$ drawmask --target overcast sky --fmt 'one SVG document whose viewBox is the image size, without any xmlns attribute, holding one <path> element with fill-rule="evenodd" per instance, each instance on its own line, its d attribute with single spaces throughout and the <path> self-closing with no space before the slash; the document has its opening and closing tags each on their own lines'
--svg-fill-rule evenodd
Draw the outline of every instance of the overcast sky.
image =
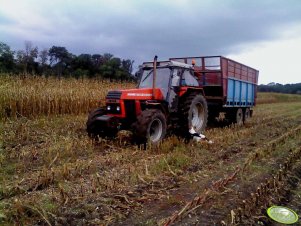
<svg viewBox="0 0 301 226">
<path fill-rule="evenodd" d="M 31 41 L 41 49 L 53 46 L 64 46 L 71 52 L 75 54 L 86 53 L 111 53 L 118 57 L 133 59 L 136 66 L 144 61 L 152 60 L 155 54 L 159 56 L 159 61 L 170 57 L 216 55 L 223 55 L 260 70 L 259 83 L 279 82 L 284 84 L 301 82 L 301 0 L 171 0 L 46 0 L 0 0 L 0 41 L 7 43 L 13 50 L 24 49 L 24 41 Z"/>
</svg>

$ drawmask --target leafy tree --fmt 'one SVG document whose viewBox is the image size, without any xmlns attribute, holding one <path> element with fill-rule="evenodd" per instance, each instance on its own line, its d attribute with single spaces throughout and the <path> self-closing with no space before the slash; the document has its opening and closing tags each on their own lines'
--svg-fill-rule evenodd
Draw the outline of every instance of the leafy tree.
<svg viewBox="0 0 301 226">
<path fill-rule="evenodd" d="M 65 47 L 56 46 L 52 46 L 49 50 L 50 64 L 52 66 L 56 69 L 57 69 L 58 76 L 61 77 L 62 74 L 67 71 L 67 69 L 71 62 L 73 57 L 68 51 Z"/>
<path fill-rule="evenodd" d="M 10 50 L 10 47 L 6 44 L 2 42 L 0 42 L 0 72 L 3 72 L 8 73 L 6 72 L 11 72 L 15 69 L 14 56 L 14 52 Z"/>
<path fill-rule="evenodd" d="M 65 75 L 69 75 L 77 77 L 87 76 L 92 77 L 98 76 L 112 80 L 124 80 L 135 79 L 131 74 L 133 69 L 133 61 L 129 59 L 123 59 L 116 57 L 112 54 L 108 53 L 100 54 L 81 54 L 76 56 L 69 52 L 65 47 L 57 46 L 52 46 L 49 50 L 45 49 L 39 52 L 37 46 L 33 46 L 32 42 L 28 41 L 25 41 L 25 48 L 14 53 L 7 44 L 0 42 L 0 72 L 19 72 L 44 75 L 55 74 L 59 76 Z"/>
<path fill-rule="evenodd" d="M 263 92 L 272 92 L 283 93 L 296 94 L 300 94 L 301 92 L 301 83 L 291 84 L 287 84 L 283 85 L 278 83 L 271 83 L 267 85 L 259 85 L 258 87 L 258 91 Z"/>
<path fill-rule="evenodd" d="M 35 61 L 38 55 L 38 48 L 37 46 L 33 47 L 32 42 L 28 41 L 25 41 L 25 48 L 26 49 L 17 51 L 17 62 L 20 69 L 22 69 L 25 74 L 29 73 L 33 74 L 37 71 L 38 65 Z"/>
<path fill-rule="evenodd" d="M 102 63 L 104 64 L 109 62 L 113 57 L 113 55 L 109 53 L 104 53 L 102 57 Z"/>
<path fill-rule="evenodd" d="M 98 54 L 93 54 L 91 58 L 92 64 L 92 69 L 91 71 L 94 76 L 97 76 L 95 75 L 100 74 L 100 68 L 103 63 L 103 60 L 102 55 Z"/>
<path fill-rule="evenodd" d="M 42 66 L 45 65 L 47 65 L 48 59 L 48 49 L 42 49 L 44 50 L 40 51 L 39 56 L 39 61 Z"/>
<path fill-rule="evenodd" d="M 93 64 L 92 62 L 92 58 L 90 54 L 81 54 L 76 58 L 77 60 L 78 66 L 81 68 L 89 70 L 91 69 Z"/>
<path fill-rule="evenodd" d="M 126 60 L 122 60 L 122 63 L 121 68 L 129 74 L 131 74 L 133 70 L 133 66 L 134 62 L 133 60 L 128 59 Z"/>
<path fill-rule="evenodd" d="M 93 66 L 96 68 L 99 68 L 102 63 L 103 63 L 102 59 L 102 55 L 98 54 L 93 54 L 91 58 Z"/>
<path fill-rule="evenodd" d="M 111 79 L 109 80 L 111 81 L 115 79 L 119 79 L 117 78 L 121 75 L 118 72 L 120 68 L 121 63 L 121 59 L 119 58 L 112 58 L 106 62 L 101 66 L 100 70 L 103 77 Z"/>
<path fill-rule="evenodd" d="M 48 49 L 42 49 L 44 50 L 40 51 L 39 56 L 40 70 L 41 74 L 44 74 L 48 66 Z"/>
<path fill-rule="evenodd" d="M 93 74 L 93 67 L 92 56 L 89 54 L 80 54 L 79 56 L 75 56 L 72 61 L 71 67 L 73 72 L 76 71 L 75 76 L 76 77 L 82 76 L 85 75 L 92 76 Z M 84 73 L 86 74 L 83 74 Z"/>
</svg>

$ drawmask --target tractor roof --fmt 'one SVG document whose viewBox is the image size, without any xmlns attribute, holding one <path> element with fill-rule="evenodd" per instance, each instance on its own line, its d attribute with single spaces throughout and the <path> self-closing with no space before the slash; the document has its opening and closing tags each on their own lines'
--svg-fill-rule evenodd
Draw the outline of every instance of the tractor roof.
<svg viewBox="0 0 301 226">
<path fill-rule="evenodd" d="M 158 61 L 157 63 L 157 67 L 178 67 L 192 69 L 193 67 L 192 65 L 184 63 L 171 60 L 172 61 Z M 153 62 L 145 62 L 139 67 L 144 68 L 153 68 Z"/>
</svg>

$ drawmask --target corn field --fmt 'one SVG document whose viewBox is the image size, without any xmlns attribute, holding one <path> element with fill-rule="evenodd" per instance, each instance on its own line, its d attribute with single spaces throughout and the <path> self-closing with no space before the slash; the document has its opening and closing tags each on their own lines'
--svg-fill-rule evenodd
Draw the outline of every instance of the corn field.
<svg viewBox="0 0 301 226">
<path fill-rule="evenodd" d="M 70 78 L 64 79 L 36 77 L 27 77 L 23 78 L 19 77 L 11 77 L 3 75 L 5 76 L 0 76 L 0 118 L 7 117 L 17 117 L 21 116 L 30 117 L 35 117 L 39 115 L 75 114 L 86 113 L 90 110 L 100 105 L 104 104 L 105 97 L 108 91 L 112 89 L 128 88 L 135 87 L 135 83 L 123 82 L 115 82 L 113 83 L 106 80 L 88 79 L 78 79 Z"/>
<path fill-rule="evenodd" d="M 298 96 L 290 95 L 258 93 L 258 105 L 254 109 L 254 115 L 244 126 L 219 124 L 209 125 L 204 134 L 214 143 L 203 142 L 197 143 L 192 141 L 185 143 L 180 137 L 168 136 L 158 147 L 150 147 L 145 151 L 130 142 L 131 135 L 122 131 L 113 139 L 91 140 L 87 135 L 85 125 L 88 111 L 103 103 L 106 94 L 109 89 L 129 88 L 136 86 L 131 83 L 110 83 L 106 81 L 45 78 L 14 78 L 3 75 L 0 79 L 0 102 L 1 110 L 0 131 L 0 225 L 182 225 L 273 225 L 273 221 L 265 214 L 267 207 L 274 205 L 287 205 L 300 214 L 301 170 L 301 101 Z"/>
</svg>

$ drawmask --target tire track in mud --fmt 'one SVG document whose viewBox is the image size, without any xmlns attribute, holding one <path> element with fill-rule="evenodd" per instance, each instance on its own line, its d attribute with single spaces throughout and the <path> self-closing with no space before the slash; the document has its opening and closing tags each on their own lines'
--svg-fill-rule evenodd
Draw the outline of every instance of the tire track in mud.
<svg viewBox="0 0 301 226">
<path fill-rule="evenodd" d="M 260 183 L 256 190 L 249 194 L 250 199 L 243 200 L 241 204 L 232 210 L 231 211 L 230 216 L 223 221 L 229 224 L 238 225 L 245 224 L 260 223 L 266 225 L 270 225 L 274 222 L 266 215 L 267 208 L 273 205 L 277 205 L 286 204 L 290 202 L 291 189 L 295 189 L 301 181 L 301 149 L 297 149 L 289 155 L 285 162 L 280 166 L 278 171 L 264 182 Z M 299 212 L 301 209 L 299 205 Z"/>
<path fill-rule="evenodd" d="M 22 183 L 18 183 L 16 187 L 11 189 L 20 192 L 40 190 L 44 189 L 48 187 L 56 181 L 54 178 L 58 178 L 60 180 L 61 178 L 68 179 L 68 174 L 72 174 L 69 178 L 75 179 L 77 174 L 79 177 L 81 174 L 76 173 L 77 170 L 82 171 L 86 171 L 90 168 L 95 168 L 96 163 L 97 164 L 104 166 L 98 170 L 105 172 L 105 166 L 109 165 L 109 175 L 114 168 L 118 168 L 122 169 L 122 163 L 120 162 L 113 163 L 108 164 L 112 158 L 111 156 L 112 154 L 105 151 L 99 153 L 96 161 L 81 160 L 74 162 L 70 162 L 62 166 L 57 166 L 56 168 L 52 168 L 51 172 L 47 172 L 47 170 L 36 171 L 28 178 L 23 178 Z M 277 117 L 269 117 L 249 128 L 239 127 L 234 129 L 239 129 L 228 135 L 229 136 L 234 136 L 241 135 L 251 129 L 254 131 L 259 127 L 268 124 L 271 120 L 280 119 L 284 117 L 287 122 L 290 118 L 285 115 L 277 115 Z M 119 149 L 118 144 L 117 146 L 110 142 L 108 145 L 108 149 Z M 220 137 L 214 137 L 214 140 L 222 140 L 227 139 L 227 135 Z M 22 188 L 22 184 L 33 184 L 26 188 Z M 152 156 L 153 159 L 157 158 L 160 159 L 161 155 L 157 156 Z M 134 146 L 128 146 L 129 149 L 133 148 L 138 149 Z M 30 178 L 39 178 L 38 181 L 34 180 L 34 181 Z M 12 192 L 12 194 L 20 194 L 17 192 Z M 285 113 L 292 112 L 290 111 L 284 111 Z"/>
<path fill-rule="evenodd" d="M 93 158 L 92 162 L 86 158 L 79 161 L 78 166 L 72 166 L 71 162 L 67 167 L 63 166 L 58 166 L 52 170 L 56 173 L 54 177 L 59 179 L 51 179 L 52 174 L 49 174 L 43 178 L 43 169 L 35 175 L 29 178 L 25 184 L 29 181 L 33 182 L 31 187 L 29 185 L 32 194 L 39 191 L 37 190 L 48 192 L 50 186 L 57 183 L 62 178 L 67 180 L 76 187 L 72 193 L 77 193 L 81 186 L 83 186 L 75 182 L 80 178 L 89 176 L 83 182 L 85 191 L 88 191 L 88 187 L 92 185 L 98 179 L 92 176 L 96 172 L 102 172 L 101 175 L 104 178 L 108 178 L 110 174 L 115 174 L 117 183 L 122 183 L 122 178 L 129 173 L 128 166 L 132 164 L 134 160 L 130 158 L 127 162 L 121 159 L 114 160 L 116 154 L 124 153 L 125 156 L 131 152 L 127 151 L 119 150 L 113 153 L 98 153 Z M 172 181 L 175 176 L 168 176 L 162 179 L 162 183 L 156 184 L 156 179 L 146 178 L 142 174 L 141 177 L 135 184 L 136 188 L 133 189 L 133 185 L 126 187 L 122 191 L 118 191 L 118 188 L 113 191 L 112 197 L 115 195 L 120 195 L 127 198 L 122 202 L 125 205 L 129 205 L 126 200 L 132 203 L 138 196 L 142 197 L 152 190 L 161 188 L 163 192 L 154 192 L 150 196 L 151 199 L 156 199 L 161 195 L 165 196 L 168 195 L 163 188 L 165 185 L 171 183 L 175 186 L 179 186 L 179 182 L 184 183 L 188 182 L 185 178 L 181 181 L 176 180 Z M 227 139 L 227 137 L 233 136 L 235 141 L 235 136 L 240 136 L 244 137 L 249 130 L 253 131 L 259 129 L 261 126 L 266 125 L 276 118 L 279 120 L 284 117 L 284 122 L 290 121 L 290 118 L 295 118 L 295 116 L 290 116 L 291 111 L 286 111 L 285 115 L 277 115 L 277 117 L 269 117 L 265 119 L 264 123 L 255 121 L 251 122 L 251 126 L 254 122 L 256 124 L 248 128 L 241 127 L 235 132 L 239 135 L 227 134 L 222 138 Z M 144 165 L 149 164 L 153 161 L 155 161 L 165 156 L 165 154 L 155 155 L 152 153 L 135 153 L 135 155 L 137 166 L 140 166 L 142 171 L 145 171 Z M 45 185 L 30 178 L 38 178 L 38 173 L 41 173 L 40 179 L 41 181 L 46 181 Z M 64 178 L 64 174 L 69 174 L 72 176 Z M 216 161 L 224 157 L 222 156 L 217 156 Z M 166 189 L 169 190 L 173 188 L 173 185 Z M 232 153 L 232 158 L 238 153 Z M 207 166 L 209 166 L 214 163 L 207 163 Z M 81 171 L 83 173 L 76 173 L 77 170 Z M 177 177 L 181 177 L 181 174 L 178 174 Z M 108 188 L 107 190 L 114 189 L 115 188 Z M 114 142 L 112 147 L 114 150 Z M 133 146 L 129 146 L 130 150 Z M 142 208 L 138 204 L 138 208 Z M 88 194 L 86 199 L 89 199 Z M 141 191 L 135 191 L 135 189 L 139 190 Z M 23 193 L 28 193 L 28 189 L 27 191 Z M 128 194 L 129 191 L 133 193 Z M 298 110 L 294 111 L 298 113 Z M 110 182 L 110 178 L 107 182 Z"/>
<path fill-rule="evenodd" d="M 271 124 L 271 122 L 273 122 L 277 120 L 288 121 L 291 119 L 296 118 L 296 116 L 291 114 L 294 113 L 300 113 L 295 115 L 297 115 L 297 118 L 300 114 L 301 116 L 301 110 L 299 109 L 297 109 L 292 112 L 293 111 L 289 110 L 285 111 L 286 114 L 282 115 L 279 115 L 272 117 L 271 116 L 260 119 L 260 122 L 258 118 L 253 118 L 252 122 L 247 122 L 246 126 L 239 126 L 234 125 L 234 126 L 229 125 L 229 128 L 227 129 L 231 130 L 232 136 L 233 136 L 236 134 L 242 134 L 245 132 L 249 132 L 247 131 L 251 129 L 255 134 L 259 127 L 263 127 L 265 125 Z M 219 136 L 214 138 L 215 141 L 222 140 L 224 139 L 225 135 L 224 133 L 223 136 Z M 235 131 L 233 131 L 233 129 L 238 129 Z M 249 127 L 245 127 L 247 126 L 251 126 Z"/>
<path fill-rule="evenodd" d="M 213 199 L 216 194 L 222 192 L 221 190 L 227 189 L 227 185 L 232 182 L 236 179 L 237 175 L 243 174 L 247 167 L 251 165 L 252 162 L 268 154 L 268 155 L 272 153 L 271 149 L 280 143 L 284 141 L 287 137 L 298 134 L 301 130 L 301 126 L 299 126 L 280 136 L 259 148 L 246 160 L 242 166 L 237 166 L 235 171 L 231 174 L 212 183 L 212 185 L 207 189 L 185 205 L 181 210 L 174 213 L 173 215 L 166 219 L 161 221 L 166 226 L 171 225 L 179 221 L 193 211 L 203 206 L 208 199 Z M 287 173 L 287 171 L 292 163 L 301 158 L 301 149 L 299 149 L 292 154 L 291 154 L 283 164 L 285 168 L 279 170 L 277 174 L 277 181 L 272 183 L 273 189 L 277 189 L 276 184 L 280 181 L 283 176 L 283 172 Z M 249 211 L 250 214 L 253 209 L 246 209 L 249 207 L 245 205 L 243 210 L 237 209 L 235 211 L 231 210 L 231 218 L 232 218 L 230 223 L 234 223 L 238 221 L 241 223 L 242 221 L 242 216 L 246 214 L 244 211 Z M 268 185 L 264 185 L 263 188 L 259 188 L 257 191 L 257 196 L 252 192 L 251 199 L 254 203 L 253 208 L 255 208 L 259 201 L 258 195 L 263 194 L 264 187 Z M 205 222 L 206 216 L 201 217 Z M 188 225 L 193 222 L 188 221 Z M 271 183 L 270 180 L 265 183 Z M 238 213 L 240 214 L 235 214 L 235 212 Z M 217 223 L 222 223 L 220 222 L 214 222 Z M 217 213 L 214 214 L 218 215 Z M 250 201 L 247 202 L 250 203 Z"/>
<path fill-rule="evenodd" d="M 294 116 L 290 116 L 292 117 L 285 117 L 285 121 L 289 122 L 291 119 L 295 119 L 298 117 Z M 260 126 L 261 125 L 262 126 L 263 125 L 262 122 L 259 126 L 257 123 L 255 129 L 253 128 L 255 127 L 247 128 L 250 129 L 254 130 L 256 129 L 257 130 Z M 289 126 L 288 125 L 290 125 L 290 126 L 292 125 L 288 124 L 287 125 L 284 129 L 283 127 L 281 131 L 284 132 L 286 131 Z M 266 123 L 264 124 L 268 124 L 270 121 L 271 120 L 266 120 Z M 278 133 L 278 137 L 280 136 L 281 138 L 281 133 Z M 231 156 L 233 157 L 237 154 L 235 153 Z M 212 163 L 208 163 L 209 166 Z M 279 118 L 282 117 L 284 116 L 279 116 Z M 262 148 L 261 146 L 258 148 Z M 176 194 L 179 192 L 175 192 Z M 264 145 L 265 147 L 265 144 L 261 144 Z M 236 132 L 239 133 L 239 131 Z M 240 138 L 244 139 L 241 137 L 240 137 Z M 274 137 L 274 134 L 273 135 Z"/>
<path fill-rule="evenodd" d="M 241 152 L 241 149 L 245 149 L 252 150 L 262 143 L 266 143 L 268 139 L 273 139 L 278 136 L 286 132 L 288 128 L 291 128 L 289 123 L 293 122 L 298 121 L 298 118 L 301 114 L 301 108 L 300 110 L 293 111 L 294 115 L 286 116 L 281 115 L 277 121 L 275 118 L 267 120 L 263 123 L 258 123 L 253 126 L 246 128 L 242 126 L 240 130 L 230 131 L 228 132 L 232 135 L 227 135 L 233 138 L 233 141 L 226 138 L 227 143 L 231 145 L 221 152 L 221 158 L 225 159 L 228 158 L 232 158 L 236 156 L 237 152 Z M 271 120 L 274 127 L 277 122 L 280 126 L 273 129 L 269 128 L 270 129 L 261 130 L 267 126 L 271 126 Z M 261 137 L 259 141 L 254 141 L 254 136 L 259 135 Z M 219 139 L 222 144 L 223 136 L 215 138 L 217 144 Z M 264 131 L 266 134 L 257 133 L 259 131 Z M 238 142 L 236 141 L 237 137 L 242 137 Z M 282 121 L 279 119 L 285 117 Z M 242 148 L 239 146 L 241 145 L 245 146 Z M 247 136 L 247 138 L 243 139 L 244 136 Z M 300 114 L 295 114 L 296 112 Z M 235 144 L 233 145 L 234 140 Z M 301 118 L 300 123 L 301 125 Z"/>
</svg>

